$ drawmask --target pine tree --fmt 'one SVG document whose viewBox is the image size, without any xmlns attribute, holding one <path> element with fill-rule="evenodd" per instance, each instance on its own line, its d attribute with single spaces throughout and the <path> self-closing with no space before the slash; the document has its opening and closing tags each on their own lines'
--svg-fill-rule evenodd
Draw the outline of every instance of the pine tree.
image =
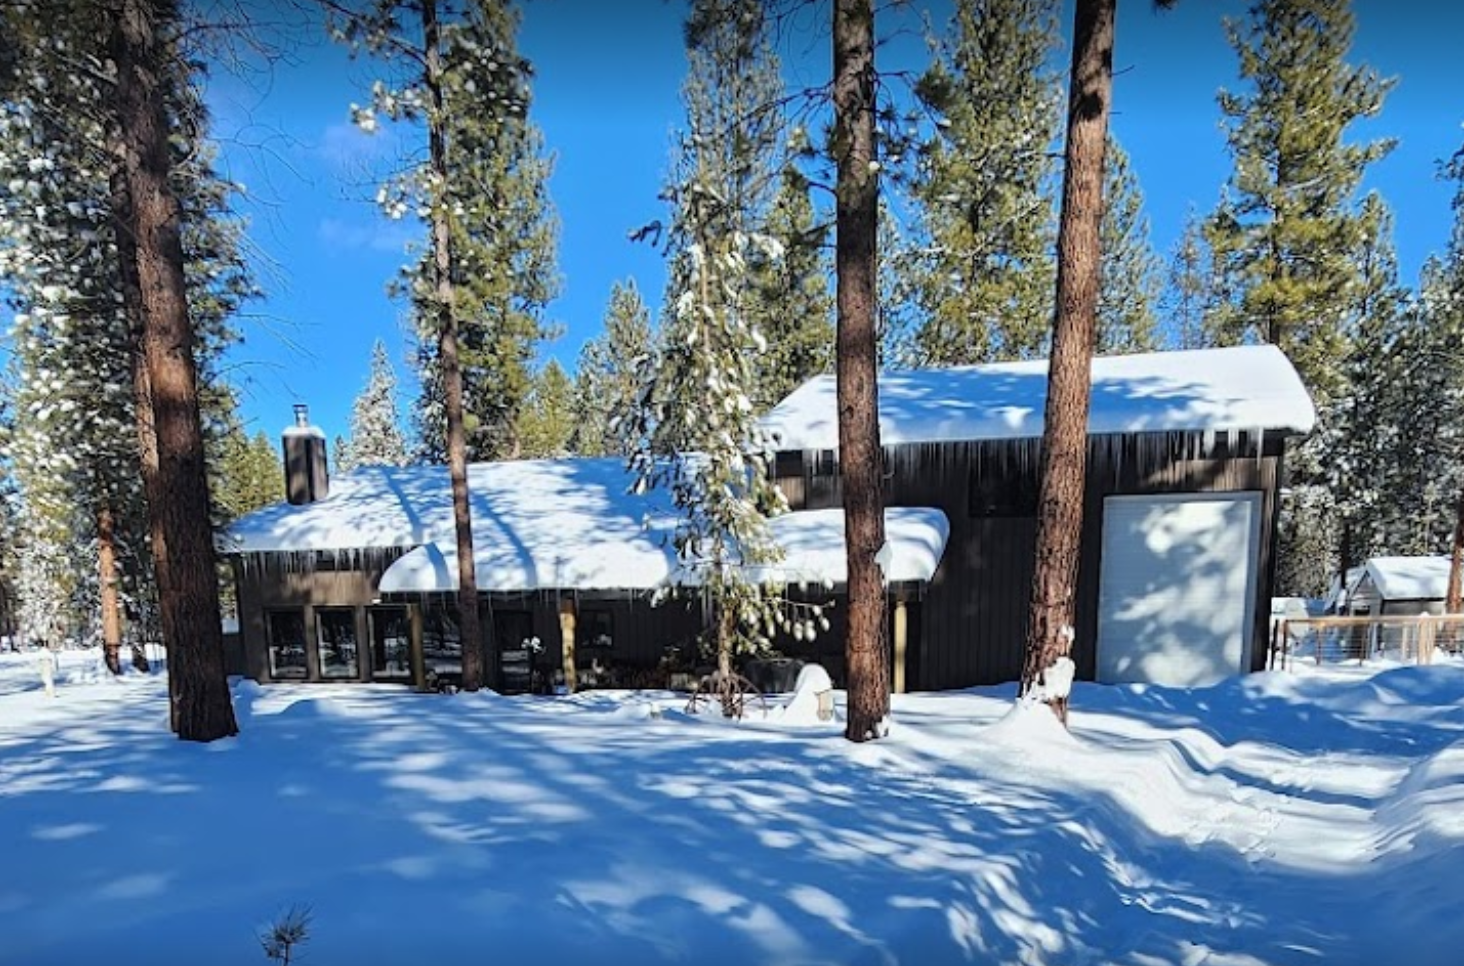
<svg viewBox="0 0 1464 966">
<path fill-rule="evenodd" d="M 767 218 L 778 185 L 784 124 L 777 104 L 782 93 L 778 59 L 772 47 L 767 5 L 756 0 L 692 0 L 684 27 L 688 72 L 681 94 L 685 110 L 685 133 L 673 166 L 671 193 L 688 183 L 701 182 L 716 200 L 700 216 L 718 220 L 713 229 L 748 235 L 767 232 Z M 773 307 L 745 303 L 743 312 L 773 311 Z M 756 316 L 751 322 L 759 327 L 766 319 Z M 667 293 L 673 300 L 683 293 L 673 290 Z"/>
<path fill-rule="evenodd" d="M 715 188 L 694 180 L 678 191 L 673 287 L 683 293 L 671 307 L 660 354 L 642 369 L 642 390 L 626 421 L 623 436 L 634 444 L 629 463 L 638 476 L 637 489 L 664 488 L 682 515 L 674 535 L 674 545 L 683 569 L 681 583 L 705 595 L 713 607 L 715 624 L 708 636 L 723 681 L 730 679 L 735 657 L 768 648 L 771 628 L 782 613 L 773 594 L 752 579 L 747 569 L 776 560 L 779 552 L 769 533 L 765 516 L 787 508 L 769 473 L 770 442 L 761 433 L 748 391 L 755 384 L 755 360 L 762 341 L 740 306 L 747 293 L 748 248 L 775 244 L 769 239 L 721 230 L 732 215 L 720 210 L 725 203 Z"/>
<path fill-rule="evenodd" d="M 112 523 L 121 506 L 141 506 L 130 384 L 132 335 L 128 318 L 117 307 L 116 256 L 104 243 L 110 225 L 104 116 L 92 109 L 102 94 L 89 76 L 72 76 L 63 63 L 77 39 L 64 30 L 56 32 L 54 56 L 48 56 L 36 36 L 25 37 L 28 49 L 0 120 L 0 175 L 10 188 L 0 197 L 5 235 L 13 241 L 0 250 L 0 268 L 16 310 L 12 332 L 16 416 L 8 444 L 23 502 L 20 516 L 22 567 L 35 571 L 23 587 L 22 626 L 29 636 L 58 644 L 69 628 L 100 624 L 116 629 L 118 576 Z M 118 637 L 109 633 L 103 643 L 108 664 L 119 674 Z M 108 537 L 105 546 L 92 545 L 97 534 Z"/>
<path fill-rule="evenodd" d="M 26 50 L 0 109 L 0 164 L 13 191 L 0 194 L 0 214 L 12 243 L 0 253 L 0 268 L 15 307 L 16 382 L 26 401 L 7 447 L 16 461 L 28 553 L 69 572 L 61 580 L 38 580 L 29 592 L 51 598 L 33 602 L 39 611 L 63 615 L 54 620 L 101 636 L 109 666 L 118 671 L 123 604 L 153 634 L 158 595 L 146 541 L 148 529 L 138 433 L 152 430 L 152 416 L 143 416 L 132 383 L 136 321 L 126 309 L 122 249 L 115 231 L 121 173 L 111 155 L 109 89 L 75 63 L 104 56 L 105 30 L 96 8 L 83 4 L 63 11 L 43 33 L 22 11 L 7 35 Z M 175 132 L 169 141 L 169 183 L 182 209 L 183 271 L 206 465 L 215 480 L 223 428 L 234 406 L 234 394 L 220 371 L 219 358 L 235 337 L 228 319 L 255 290 L 240 253 L 242 229 L 227 213 L 232 187 L 214 172 L 206 115 L 185 59 L 167 53 L 160 86 Z"/>
<path fill-rule="evenodd" d="M 828 283 L 828 266 L 825 253 L 829 226 L 820 222 L 809 195 L 809 180 L 790 165 L 784 170 L 767 219 L 766 232 L 781 248 L 777 258 L 759 258 L 752 269 L 753 318 L 767 344 L 759 363 L 759 375 L 752 399 L 756 413 L 764 414 L 810 377 L 831 370 L 833 355 L 833 302 Z"/>
<path fill-rule="evenodd" d="M 1215 260 L 1206 240 L 1203 221 L 1192 208 L 1187 216 L 1181 235 L 1173 247 L 1165 274 L 1165 284 L 1160 304 L 1165 321 L 1164 343 L 1171 348 L 1183 350 L 1203 348 L 1211 345 L 1210 328 L 1207 322 L 1219 297 L 1220 284 L 1216 278 Z"/>
<path fill-rule="evenodd" d="M 655 350 L 648 311 L 633 280 L 614 283 L 604 319 L 602 334 L 586 342 L 579 356 L 573 388 L 575 424 L 569 448 L 574 452 L 586 456 L 627 455 L 630 451 L 620 431 L 620 421 L 635 405 L 640 392 L 640 371 L 652 369 Z"/>
<path fill-rule="evenodd" d="M 1397 264 L 1392 245 L 1392 216 L 1375 193 L 1365 200 L 1362 213 L 1367 232 L 1357 258 L 1360 285 L 1359 318 L 1343 364 L 1347 390 L 1335 401 L 1323 425 L 1334 437 L 1323 442 L 1322 448 L 1333 455 L 1325 468 L 1324 484 L 1334 497 L 1339 522 L 1337 572 L 1342 574 L 1375 554 L 1389 552 L 1389 533 L 1399 522 L 1390 511 L 1416 486 L 1415 471 L 1423 462 L 1404 452 L 1414 444 L 1411 428 L 1405 425 L 1410 393 L 1404 373 L 1406 366 L 1408 308 L 1406 294 L 1398 280 Z"/>
<path fill-rule="evenodd" d="M 878 105 L 875 83 L 875 12 L 872 0 L 836 0 L 832 33 L 834 118 L 830 152 L 836 168 L 835 255 L 837 320 L 836 339 L 836 392 L 840 473 L 846 537 L 848 617 L 845 652 L 848 699 L 845 738 L 857 743 L 886 736 L 890 708 L 887 603 L 879 555 L 886 545 L 882 483 L 883 461 L 878 418 L 877 354 L 878 214 L 880 157 L 875 135 Z"/>
<path fill-rule="evenodd" d="M 1143 194 L 1127 154 L 1110 132 L 1105 158 L 1103 218 L 1100 239 L 1102 258 L 1095 350 L 1100 354 L 1154 351 L 1159 342 L 1155 310 L 1159 297 L 1159 264 L 1150 244 L 1148 219 L 1143 212 Z"/>
<path fill-rule="evenodd" d="M 729 682 L 736 656 L 765 649 L 782 613 L 775 589 L 759 585 L 747 570 L 778 557 L 764 517 L 787 507 L 769 474 L 770 444 L 759 429 L 753 397 L 760 382 L 757 359 L 768 348 L 758 324 L 771 305 L 758 301 L 754 266 L 771 266 L 783 253 L 781 244 L 765 232 L 767 207 L 773 188 L 770 162 L 778 137 L 776 61 L 771 51 L 764 6 L 751 0 L 694 0 L 686 22 L 685 34 L 690 71 L 683 89 L 686 123 L 667 196 L 675 206 L 668 241 L 667 315 L 658 351 L 641 365 L 641 389 L 622 429 L 641 488 L 666 488 L 682 515 L 673 538 L 686 582 L 710 602 L 715 622 L 707 636 L 723 682 Z"/>
<path fill-rule="evenodd" d="M 551 359 L 536 375 L 520 421 L 522 446 L 521 455 L 525 459 L 558 458 L 568 455 L 575 428 L 575 412 L 572 382 L 556 360 Z"/>
<path fill-rule="evenodd" d="M 919 368 L 921 355 L 917 339 L 919 310 L 912 281 L 916 274 L 911 265 L 920 253 L 914 250 L 888 198 L 882 195 L 878 203 L 876 248 L 878 259 L 876 284 L 877 296 L 877 365 L 881 368 Z"/>
<path fill-rule="evenodd" d="M 1346 0 L 1255 0 L 1245 21 L 1227 21 L 1227 33 L 1239 57 L 1242 92 L 1222 91 L 1219 98 L 1235 168 L 1225 197 L 1208 225 L 1209 242 L 1224 272 L 1226 301 L 1212 319 L 1217 342 L 1257 339 L 1279 345 L 1295 364 L 1318 409 L 1318 429 L 1288 454 L 1290 500 L 1282 510 L 1277 592 L 1319 595 L 1334 571 L 1340 533 L 1335 494 L 1326 489 L 1325 469 L 1336 461 L 1327 448 L 1339 436 L 1332 422 L 1345 389 L 1342 361 L 1361 310 L 1362 283 L 1355 255 L 1364 247 L 1367 226 L 1354 196 L 1368 165 L 1391 151 L 1391 139 L 1352 144 L 1345 137 L 1353 123 L 1377 115 L 1393 82 L 1347 60 L 1356 23 Z"/>
<path fill-rule="evenodd" d="M 1444 420 L 1436 436 L 1423 436 L 1436 447 L 1434 463 L 1446 494 L 1453 497 L 1454 513 L 1452 532 L 1447 542 L 1451 559 L 1445 606 L 1448 614 L 1464 612 L 1464 356 L 1459 347 L 1464 344 L 1464 147 L 1442 167 L 1441 175 L 1454 183 L 1454 224 L 1446 256 L 1430 265 L 1425 284 L 1428 332 L 1434 343 L 1418 355 L 1418 365 L 1427 373 L 1436 415 Z"/>
<path fill-rule="evenodd" d="M 140 326 L 139 397 L 147 401 L 140 416 L 142 463 L 159 585 L 161 623 L 168 654 L 176 732 L 181 739 L 207 742 L 238 732 L 224 670 L 219 592 L 210 515 L 204 431 L 199 410 L 198 369 L 193 349 L 198 336 L 190 318 L 182 205 L 170 179 L 174 169 L 167 88 L 176 58 L 177 11 L 167 0 L 122 0 L 119 11 L 108 11 L 108 48 L 117 73 L 109 99 L 118 135 L 114 146 L 120 192 L 126 199 L 113 210 L 123 283 L 123 303 Z"/>
<path fill-rule="evenodd" d="M 940 134 L 919 157 L 912 187 L 920 215 L 913 284 L 923 318 L 915 340 L 923 364 L 946 365 L 1035 356 L 1047 343 L 1052 315 L 1053 265 L 1052 147 L 1058 132 L 1060 89 L 1049 62 L 1058 41 L 1054 0 L 957 0 L 948 39 L 939 43 L 937 62 L 918 83 L 917 95 L 942 118 Z"/>
<path fill-rule="evenodd" d="M 805 275 L 816 261 L 813 213 L 807 199 L 807 183 L 792 166 L 803 145 L 801 132 L 791 132 L 791 145 L 785 142 L 785 124 L 780 106 L 783 88 L 767 4 L 757 0 L 691 0 L 684 31 L 688 75 L 681 87 L 686 120 L 666 195 L 670 199 L 691 183 L 713 192 L 714 203 L 700 206 L 701 216 L 718 220 L 708 229 L 748 239 L 754 235 L 778 241 L 778 252 L 738 242 L 748 259 L 747 271 L 739 272 L 737 310 L 767 346 L 745 390 L 759 412 L 766 410 L 768 397 L 795 376 L 788 373 L 808 364 L 805 336 L 788 321 L 800 313 L 817 312 Z M 680 288 L 689 272 L 672 267 L 663 304 L 673 304 L 685 294 Z M 685 257 L 678 247 L 689 235 L 673 229 L 667 259 L 674 264 Z M 792 262 L 784 261 L 791 240 L 799 251 Z M 817 330 L 817 317 L 804 320 Z M 679 218 L 686 209 L 677 202 Z"/>
<path fill-rule="evenodd" d="M 329 465 L 335 473 L 347 473 L 356 467 L 352 459 L 349 444 L 344 436 L 337 434 L 331 446 Z"/>
<path fill-rule="evenodd" d="M 367 50 L 382 66 L 405 65 L 395 82 L 376 82 L 369 106 L 352 108 L 357 125 L 373 131 L 382 119 L 424 122 L 427 141 L 427 162 L 400 173 L 381 187 L 377 198 L 391 218 L 419 211 L 429 231 L 428 253 L 406 282 L 419 333 L 431 354 L 422 379 L 433 407 L 441 405 L 444 434 L 425 433 L 422 442 L 429 452 L 445 445 L 452 491 L 458 575 L 458 618 L 462 644 L 462 680 L 465 691 L 478 690 L 482 677 L 482 647 L 467 478 L 466 370 L 482 346 L 515 346 L 504 358 L 518 356 L 517 320 L 508 309 L 523 307 L 522 294 L 496 285 L 524 267 L 523 250 L 492 249 L 493 241 L 506 239 L 496 228 L 531 209 L 523 197 L 505 194 L 493 173 L 524 158 L 510 147 L 515 126 L 526 122 L 528 65 L 512 50 L 512 18 L 500 2 L 478 2 L 450 24 L 441 23 L 437 0 L 378 0 L 363 12 L 332 3 L 332 35 L 356 52 Z M 477 429 L 501 430 L 508 423 L 487 413 L 480 399 Z M 494 333 L 474 335 L 473 322 L 495 309 Z"/>
<path fill-rule="evenodd" d="M 225 436 L 216 493 L 216 501 L 225 520 L 233 520 L 253 511 L 281 502 L 285 499 L 283 466 L 275 443 L 262 430 L 250 438 L 236 418 Z"/>
<path fill-rule="evenodd" d="M 1354 197 L 1367 166 L 1392 150 L 1391 139 L 1352 144 L 1345 137 L 1353 123 L 1377 115 L 1393 82 L 1347 60 L 1356 24 L 1347 0 L 1255 0 L 1244 22 L 1227 20 L 1228 38 L 1239 56 L 1241 92 L 1221 91 L 1219 100 L 1235 165 L 1226 201 L 1210 220 L 1210 243 L 1228 273 L 1233 301 L 1216 321 L 1218 342 L 1236 342 L 1253 337 L 1282 347 L 1319 403 L 1326 405 L 1340 390 L 1339 360 L 1344 356 L 1349 325 L 1355 320 L 1358 276 L 1352 255 L 1359 250 L 1365 228 Z"/>
<path fill-rule="evenodd" d="M 511 111 L 492 99 L 501 96 L 475 76 L 477 58 L 491 50 L 506 64 L 528 65 L 516 53 L 517 12 L 505 0 L 471 0 L 464 14 L 445 27 L 443 57 L 444 138 L 449 147 L 445 160 L 449 172 L 443 202 L 449 216 L 468 458 L 473 461 L 516 457 L 520 445 L 518 421 L 532 382 L 532 361 L 538 344 L 553 333 L 544 313 L 560 287 L 556 265 L 558 224 L 546 189 L 553 167 L 544 150 L 542 134 L 529 118 L 530 90 L 522 83 L 512 94 Z M 397 289 L 415 302 L 416 367 L 421 389 L 416 413 L 419 460 L 441 462 L 447 454 L 436 319 L 424 301 L 433 273 L 431 250 L 405 274 Z M 382 197 L 389 208 L 403 203 L 400 195 L 389 190 Z M 379 4 L 407 9 L 407 0 L 380 0 Z"/>
<path fill-rule="evenodd" d="M 407 463 L 406 443 L 401 430 L 396 398 L 396 378 L 384 343 L 379 338 L 373 345 L 370 373 L 367 384 L 354 402 L 351 423 L 351 436 L 343 458 L 336 466 L 341 472 L 357 466 L 372 465 L 399 466 Z"/>
<path fill-rule="evenodd" d="M 1065 724 L 1073 669 L 1070 653 L 1074 637 L 1079 548 L 1085 488 L 1092 359 L 1101 283 L 1101 230 L 1104 195 L 1104 166 L 1111 98 L 1116 0 L 1078 0 L 1075 9 L 1062 201 L 1058 239 L 1057 298 L 1039 470 L 1039 505 L 1023 669 L 1018 694 L 1023 698 L 1040 696 Z"/>
</svg>

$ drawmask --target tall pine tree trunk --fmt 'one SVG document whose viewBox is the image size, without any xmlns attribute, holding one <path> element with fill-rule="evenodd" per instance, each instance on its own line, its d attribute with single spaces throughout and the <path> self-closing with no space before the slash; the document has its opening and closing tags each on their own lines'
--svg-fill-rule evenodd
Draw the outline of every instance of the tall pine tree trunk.
<svg viewBox="0 0 1464 966">
<path fill-rule="evenodd" d="M 846 646 L 847 704 L 846 738 L 856 743 L 883 736 L 890 705 L 885 595 L 882 575 L 876 559 L 885 542 L 876 368 L 876 244 L 878 185 L 875 137 L 874 13 L 872 0 L 835 0 L 833 30 L 835 128 L 832 144 L 837 163 L 835 263 L 837 294 L 836 381 L 840 467 L 848 558 L 848 620 Z"/>
<path fill-rule="evenodd" d="M 1037 685 L 1049 685 L 1047 672 L 1070 654 L 1074 633 L 1076 587 L 1085 483 L 1092 358 L 1100 282 L 1104 159 L 1111 88 L 1116 0 L 1077 0 L 1075 19 L 1062 204 L 1058 243 L 1057 305 L 1045 411 L 1035 556 L 1020 694 L 1026 697 Z M 1066 723 L 1066 692 L 1047 696 L 1059 718 Z"/>
<path fill-rule="evenodd" d="M 143 351 L 142 292 L 138 272 L 137 249 L 132 228 L 132 205 L 129 185 L 121 160 L 125 154 L 120 141 L 121 132 L 114 132 L 113 152 L 118 161 L 109 179 L 109 201 L 119 266 L 119 279 L 131 342 L 131 359 L 136 427 L 139 450 L 139 467 L 146 495 L 153 492 L 159 472 L 157 440 L 153 424 L 153 406 L 146 360 Z M 159 602 L 165 595 L 167 568 L 166 539 L 161 527 L 161 516 L 148 513 L 150 555 L 154 565 L 154 582 Z M 169 674 L 168 683 L 170 698 L 170 729 L 177 733 L 177 680 Z"/>
<path fill-rule="evenodd" d="M 120 656 L 121 634 L 121 620 L 116 557 L 114 512 L 110 503 L 104 503 L 97 512 L 98 544 L 98 577 L 104 659 L 108 669 L 112 674 L 121 676 L 122 671 Z"/>
<path fill-rule="evenodd" d="M 422 6 L 426 68 L 425 76 L 431 102 L 428 120 L 430 168 L 436 186 L 431 219 L 435 308 L 438 314 L 440 367 L 442 372 L 449 467 L 451 483 L 459 577 L 458 598 L 459 626 L 462 654 L 462 688 L 474 692 L 482 686 L 482 653 L 467 474 L 466 444 L 463 411 L 463 382 L 459 358 L 457 323 L 454 302 L 450 230 L 445 195 L 448 173 L 439 25 L 435 0 L 425 0 Z"/>
<path fill-rule="evenodd" d="M 111 50 L 117 73 L 114 95 L 122 165 L 130 204 L 128 223 L 136 261 L 138 308 L 157 465 L 145 481 L 148 506 L 155 532 L 163 539 L 152 547 L 160 578 L 160 607 L 177 734 L 184 740 L 208 741 L 238 733 L 225 673 L 221 622 L 194 355 L 194 337 L 187 309 L 179 203 L 169 182 L 170 164 L 164 76 L 170 54 L 156 31 L 177 18 L 170 0 L 120 0 L 111 25 Z"/>
</svg>

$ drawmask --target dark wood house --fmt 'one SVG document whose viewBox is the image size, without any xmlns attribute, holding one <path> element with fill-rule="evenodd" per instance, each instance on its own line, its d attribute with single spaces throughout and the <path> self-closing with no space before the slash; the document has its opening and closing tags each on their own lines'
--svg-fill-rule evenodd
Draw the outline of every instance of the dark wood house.
<svg viewBox="0 0 1464 966">
<path fill-rule="evenodd" d="M 361 467 L 332 481 L 324 469 L 324 435 L 303 424 L 287 431 L 284 442 L 291 500 L 239 520 L 224 537 L 234 567 L 245 674 L 260 681 L 377 681 L 422 685 L 460 673 L 462 647 L 456 620 L 457 567 L 448 475 L 445 466 Z M 558 682 L 565 686 L 662 680 L 667 666 L 689 671 L 698 664 L 697 638 L 711 622 L 697 589 L 698 578 L 679 564 L 670 539 L 678 518 L 664 492 L 633 493 L 634 478 L 620 459 L 562 459 L 473 464 L 468 468 L 487 683 L 504 691 L 523 691 Z M 806 616 L 815 605 L 826 631 L 810 639 L 781 632 L 774 642 L 782 649 L 826 662 L 837 677 L 842 667 L 842 614 L 837 605 L 844 573 L 842 510 L 786 513 L 770 525 L 786 556 L 757 577 L 785 587 L 789 610 Z M 939 510 L 900 507 L 886 514 L 892 548 L 891 595 L 915 596 L 938 567 L 948 525 Z M 897 627 L 907 642 L 911 626 Z"/>
<path fill-rule="evenodd" d="M 1288 360 L 1269 346 L 1096 359 L 1075 655 L 1081 677 L 1193 685 L 1262 666 L 1284 454 L 1288 439 L 1311 430 L 1313 406 Z M 881 429 L 885 452 L 893 685 L 896 690 L 952 688 L 1013 680 L 1019 673 L 1035 528 L 1036 479 L 1046 381 L 1044 362 L 884 374 L 880 382 Z M 292 501 L 241 519 L 226 538 L 237 576 L 241 640 L 249 676 L 261 681 L 396 681 L 421 685 L 456 668 L 462 650 L 453 618 L 456 571 L 448 479 L 445 467 L 365 467 L 332 481 L 325 472 L 325 440 L 301 421 L 284 439 Z M 666 539 L 676 518 L 663 493 L 632 494 L 621 460 L 568 459 L 473 465 L 470 469 L 476 563 L 489 682 L 504 690 L 526 690 L 537 675 L 582 684 L 688 655 L 708 618 L 695 594 L 657 604 L 657 590 L 684 579 Z M 818 377 L 770 412 L 765 424 L 782 442 L 774 471 L 795 512 L 774 521 L 775 535 L 789 555 L 773 578 L 804 604 L 833 603 L 820 614 L 828 630 L 813 640 L 777 639 L 784 651 L 821 661 L 842 684 L 843 537 L 832 377 Z"/>
<path fill-rule="evenodd" d="M 1193 686 L 1264 666 L 1284 453 L 1289 439 L 1312 429 L 1314 409 L 1292 365 L 1274 346 L 1247 347 L 1100 358 L 1094 361 L 1087 480 L 1074 652 L 1080 678 Z M 1036 528 L 1037 475 L 1046 389 L 1046 364 L 1041 361 L 881 374 L 879 387 L 887 505 L 939 507 L 951 523 L 945 559 L 918 602 L 919 638 L 910 660 L 912 689 L 944 689 L 1014 680 L 1020 673 Z M 770 414 L 766 424 L 780 439 L 776 474 L 795 509 L 837 506 L 840 500 L 833 378 L 822 377 L 802 386 Z"/>
</svg>

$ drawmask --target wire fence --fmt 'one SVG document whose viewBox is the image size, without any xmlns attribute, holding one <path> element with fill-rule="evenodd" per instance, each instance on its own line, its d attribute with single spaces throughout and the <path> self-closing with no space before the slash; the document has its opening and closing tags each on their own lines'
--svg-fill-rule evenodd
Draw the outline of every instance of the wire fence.
<svg viewBox="0 0 1464 966">
<path fill-rule="evenodd" d="M 1278 618 L 1272 621 L 1268 667 L 1287 670 L 1295 661 L 1304 660 L 1321 664 L 1383 660 L 1428 664 L 1441 654 L 1458 654 L 1464 651 L 1464 614 L 1434 615 L 1412 615 L 1331 616 L 1300 618 Z"/>
</svg>

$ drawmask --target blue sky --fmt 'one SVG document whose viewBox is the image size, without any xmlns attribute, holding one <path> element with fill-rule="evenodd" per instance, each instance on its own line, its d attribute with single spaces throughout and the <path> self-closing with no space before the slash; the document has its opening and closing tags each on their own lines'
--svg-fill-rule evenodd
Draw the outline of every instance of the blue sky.
<svg viewBox="0 0 1464 966">
<path fill-rule="evenodd" d="M 242 413 L 250 428 L 273 434 L 288 422 L 293 402 L 304 401 L 330 437 L 348 432 L 350 405 L 365 381 L 373 340 L 383 338 L 405 384 L 408 344 L 401 305 L 388 299 L 384 286 L 404 261 L 403 247 L 421 236 L 414 222 L 390 223 L 374 208 L 372 174 L 412 145 L 368 137 L 350 127 L 348 106 L 366 99 L 371 65 L 351 62 L 343 51 L 295 25 L 281 39 L 288 55 L 266 72 L 214 71 L 209 94 L 227 173 L 249 189 L 242 205 L 266 296 L 241 323 L 246 339 L 231 355 L 231 376 L 243 386 Z M 565 333 L 545 351 L 571 368 L 583 342 L 597 333 L 612 283 L 632 276 L 654 306 L 665 280 L 660 258 L 649 245 L 629 241 L 628 231 L 665 213 L 657 198 L 667 166 L 685 62 L 680 43 L 681 3 L 667 0 L 527 0 L 519 48 L 535 65 L 533 115 L 557 164 L 549 187 L 560 221 L 559 261 L 563 290 L 549 312 Z M 1245 4 L 1231 0 L 1191 0 L 1160 14 L 1146 1 L 1127 0 L 1121 6 L 1116 48 L 1115 131 L 1129 152 L 1145 192 L 1155 246 L 1163 255 L 1175 241 L 1188 209 L 1210 210 L 1230 169 L 1214 97 L 1219 87 L 1235 84 L 1235 57 L 1225 40 L 1220 17 L 1242 15 Z M 1464 143 L 1464 59 L 1457 56 L 1457 38 L 1464 35 L 1464 9 L 1384 0 L 1356 0 L 1358 31 L 1353 57 L 1400 79 L 1380 118 L 1354 129 L 1354 137 L 1395 136 L 1400 146 L 1372 170 L 1366 185 L 1381 191 L 1395 210 L 1401 266 L 1410 282 L 1427 255 L 1444 247 L 1450 226 L 1449 187 L 1435 179 L 1436 164 Z M 783 52 L 789 84 L 816 85 L 827 80 L 825 2 Z M 881 51 L 881 69 L 918 68 L 924 46 L 909 34 Z"/>
</svg>

